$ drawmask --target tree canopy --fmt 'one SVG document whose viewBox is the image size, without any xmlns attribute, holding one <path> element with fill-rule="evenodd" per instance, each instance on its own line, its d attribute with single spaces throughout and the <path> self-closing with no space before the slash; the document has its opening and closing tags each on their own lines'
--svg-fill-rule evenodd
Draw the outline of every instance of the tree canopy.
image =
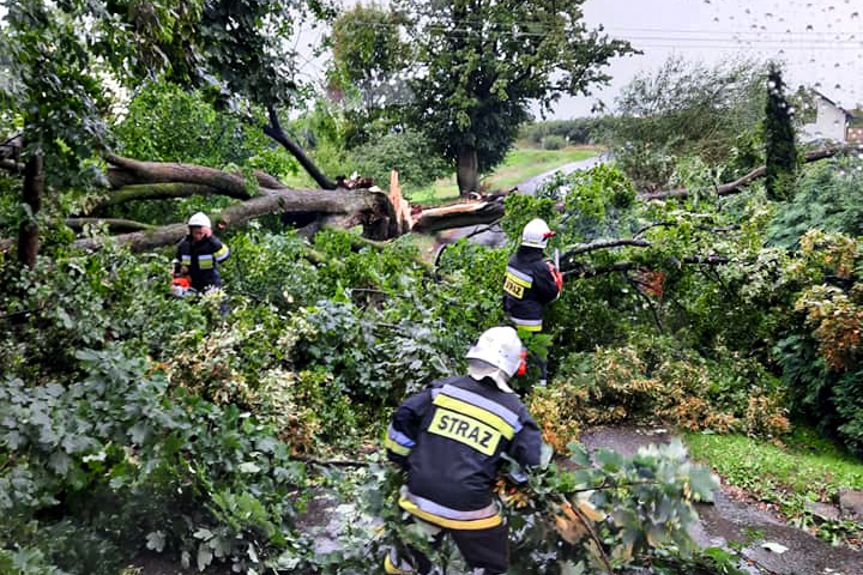
<svg viewBox="0 0 863 575">
<path fill-rule="evenodd" d="M 414 99 L 410 107 L 411 121 L 429 134 L 441 154 L 456 165 L 460 190 L 464 193 L 478 190 L 478 174 L 497 165 L 515 140 L 519 126 L 529 118 L 529 104 L 535 100 L 547 110 L 563 94 L 589 94 L 592 86 L 609 80 L 602 70 L 612 58 L 634 51 L 627 42 L 611 39 L 599 29 L 590 30 L 583 19 L 582 0 L 533 0 L 522 2 L 495 0 L 436 0 L 432 2 L 401 0 L 393 4 L 410 20 L 406 29 L 417 52 L 410 83 Z"/>
</svg>

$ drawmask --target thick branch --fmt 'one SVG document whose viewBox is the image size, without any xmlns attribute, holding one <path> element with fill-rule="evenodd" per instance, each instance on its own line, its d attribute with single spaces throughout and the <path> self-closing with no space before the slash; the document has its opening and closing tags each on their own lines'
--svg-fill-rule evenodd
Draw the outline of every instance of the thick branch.
<svg viewBox="0 0 863 575">
<path fill-rule="evenodd" d="M 173 183 L 154 183 L 150 184 L 144 184 L 128 185 L 111 192 L 109 196 L 92 208 L 90 212 L 95 212 L 101 209 L 131 201 L 172 199 L 176 198 L 189 197 L 195 195 L 225 195 L 239 199 L 250 199 L 248 193 L 238 194 L 228 191 L 201 184 Z"/>
<path fill-rule="evenodd" d="M 504 206 L 502 201 L 489 201 L 473 203 L 463 203 L 437 208 L 423 210 L 413 225 L 412 231 L 419 233 L 431 233 L 445 229 L 457 228 L 471 225 L 488 224 L 496 222 L 504 216 Z"/>
<path fill-rule="evenodd" d="M 171 183 L 180 183 L 201 185 L 219 189 L 225 194 L 240 198 L 248 198 L 252 197 L 242 176 L 203 166 L 177 163 L 144 162 L 110 154 L 105 158 L 118 169 L 109 170 L 108 177 L 113 187 L 118 188 L 129 185 L 140 184 Z"/>
<path fill-rule="evenodd" d="M 106 218 L 69 218 L 65 220 L 66 225 L 75 230 L 80 230 L 86 225 L 99 225 L 106 224 L 111 232 L 127 232 L 132 231 L 155 230 L 157 226 L 126 219 Z"/>
<path fill-rule="evenodd" d="M 601 249 L 608 249 L 616 247 L 628 246 L 639 247 L 652 247 L 651 243 L 645 240 L 635 239 L 617 239 L 613 240 L 599 240 L 585 244 L 577 244 L 560 257 L 566 258 Z"/>
<path fill-rule="evenodd" d="M 756 180 L 764 176 L 766 172 L 766 166 L 761 166 L 734 181 L 716 187 L 716 193 L 720 196 L 730 195 L 742 192 L 744 188 Z M 842 153 L 858 150 L 856 146 L 844 146 L 807 152 L 804 155 L 804 164 L 832 157 Z M 639 198 L 646 201 L 676 198 L 687 198 L 692 192 L 686 188 L 677 189 L 639 194 Z"/>
<path fill-rule="evenodd" d="M 28 217 L 20 223 L 18 239 L 18 258 L 21 263 L 31 268 L 35 267 L 39 246 L 39 230 L 36 217 L 41 208 L 45 182 L 42 152 L 38 151 L 27 160 L 26 164 L 22 194 L 22 198 L 29 210 Z"/>
<path fill-rule="evenodd" d="M 213 223 L 221 228 L 242 225 L 258 217 L 278 213 L 296 214 L 301 213 L 329 214 L 338 218 L 339 225 L 346 227 L 363 225 L 366 236 L 375 239 L 384 239 L 390 231 L 392 207 L 386 195 L 380 192 L 370 192 L 366 190 L 342 191 L 338 192 L 318 190 L 286 190 L 272 190 L 267 194 L 227 208 L 213 218 Z M 186 224 L 173 224 L 153 229 L 116 236 L 112 239 L 121 245 L 129 246 L 133 251 L 143 251 L 178 242 L 186 233 Z M 77 240 L 73 246 L 84 249 L 97 249 L 104 240 L 99 238 Z"/>
<path fill-rule="evenodd" d="M 25 166 L 23 163 L 17 162 L 11 159 L 0 159 L 0 169 L 11 173 L 16 175 L 20 175 L 24 172 Z"/>
<path fill-rule="evenodd" d="M 284 147 L 296 158 L 307 173 L 314 179 L 316 183 L 326 190 L 335 190 L 337 186 L 335 183 L 326 177 L 300 147 L 287 136 L 281 127 L 276 110 L 273 106 L 268 106 L 269 124 L 263 127 L 264 133 Z"/>
</svg>

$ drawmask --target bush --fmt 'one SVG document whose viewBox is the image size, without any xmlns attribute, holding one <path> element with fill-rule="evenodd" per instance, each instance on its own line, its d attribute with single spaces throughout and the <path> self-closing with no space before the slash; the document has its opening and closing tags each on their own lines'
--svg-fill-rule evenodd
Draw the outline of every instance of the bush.
<svg viewBox="0 0 863 575">
<path fill-rule="evenodd" d="M 851 156 L 822 162 L 805 167 L 797 183 L 797 192 L 793 200 L 780 206 L 768 230 L 768 242 L 787 249 L 797 249 L 802 236 L 811 229 L 857 235 L 863 230 L 863 159 Z"/>
<path fill-rule="evenodd" d="M 541 146 L 546 137 L 553 136 L 561 137 L 570 144 L 577 145 L 597 144 L 603 141 L 610 118 L 606 117 L 589 118 L 578 118 L 570 120 L 558 120 L 532 123 L 524 125 L 520 130 L 519 138 L 523 139 L 536 146 Z"/>
<path fill-rule="evenodd" d="M 452 168 L 434 153 L 430 142 L 424 134 L 409 130 L 404 132 L 390 133 L 352 150 L 347 164 L 350 170 L 355 170 L 362 176 L 372 177 L 377 185 L 388 189 L 391 169 L 399 171 L 399 183 L 408 188 L 421 186 L 431 183 L 438 177 L 451 173 Z"/>
<path fill-rule="evenodd" d="M 564 137 L 555 135 L 545 136 L 542 140 L 542 148 L 545 150 L 558 150 L 562 149 L 567 145 L 567 141 Z"/>
<path fill-rule="evenodd" d="M 756 362 L 734 353 L 724 353 L 721 361 L 708 361 L 670 341 L 653 337 L 644 339 L 635 335 L 628 345 L 620 347 L 599 347 L 593 352 L 572 353 L 563 360 L 551 385 L 547 389 L 537 388 L 531 397 L 530 408 L 544 432 L 545 440 L 563 452 L 581 429 L 595 426 L 631 422 L 672 423 L 684 429 L 695 430 L 707 429 L 722 433 L 735 431 L 771 437 L 783 435 L 790 430 L 784 398 L 777 380 Z"/>
</svg>

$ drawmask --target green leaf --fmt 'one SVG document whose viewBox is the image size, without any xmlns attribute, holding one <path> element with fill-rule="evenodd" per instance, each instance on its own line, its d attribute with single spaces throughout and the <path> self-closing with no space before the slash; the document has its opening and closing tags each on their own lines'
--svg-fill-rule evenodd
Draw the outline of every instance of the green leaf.
<svg viewBox="0 0 863 575">
<path fill-rule="evenodd" d="M 161 553 L 164 549 L 166 540 L 165 533 L 161 531 L 154 531 L 147 534 L 146 539 L 146 548 Z"/>
<path fill-rule="evenodd" d="M 212 552 L 210 548 L 206 543 L 203 542 L 199 544 L 198 549 L 196 560 L 199 571 L 203 571 L 212 562 L 213 556 Z"/>
</svg>

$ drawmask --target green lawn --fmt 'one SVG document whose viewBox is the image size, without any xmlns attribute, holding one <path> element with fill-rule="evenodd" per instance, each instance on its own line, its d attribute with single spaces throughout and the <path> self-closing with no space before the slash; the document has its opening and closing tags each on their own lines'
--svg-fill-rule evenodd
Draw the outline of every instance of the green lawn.
<svg viewBox="0 0 863 575">
<path fill-rule="evenodd" d="M 580 147 L 572 147 L 560 150 L 546 150 L 531 148 L 515 148 L 509 152 L 503 163 L 491 174 L 482 177 L 482 186 L 488 190 L 507 190 L 528 179 L 566 164 L 595 156 L 600 153 L 599 149 Z M 429 186 L 413 190 L 409 189 L 405 190 L 405 195 L 413 204 L 434 205 L 449 202 L 458 197 L 458 191 L 455 174 L 448 177 L 439 179 Z M 298 174 L 283 176 L 282 180 L 288 187 L 305 188 L 314 188 L 318 186 L 302 169 Z"/>
<path fill-rule="evenodd" d="M 844 452 L 830 442 L 821 438 L 812 429 L 798 428 L 789 438 L 785 438 L 783 447 L 767 441 L 738 435 L 707 435 L 699 433 L 689 433 L 684 437 L 693 457 L 710 465 L 731 484 L 745 489 L 760 497 L 775 500 L 777 491 L 789 492 L 801 495 L 817 495 L 829 498 L 835 496 L 840 487 L 863 489 L 863 462 Z"/>
<path fill-rule="evenodd" d="M 797 428 L 791 436 L 783 439 L 784 443 L 778 445 L 766 440 L 737 435 L 707 435 L 699 433 L 686 433 L 685 440 L 694 459 L 712 466 L 726 483 L 742 489 L 759 500 L 774 504 L 788 519 L 790 523 L 811 532 L 834 545 L 845 543 L 857 548 L 863 535 L 863 522 L 846 519 L 826 521 L 807 510 L 807 502 L 813 501 L 836 504 L 840 488 L 863 489 L 863 462 L 844 452 L 828 441 L 823 439 L 812 429 Z"/>
<path fill-rule="evenodd" d="M 580 148 L 568 148 L 561 150 L 546 150 L 526 148 L 517 148 L 510 151 L 504 161 L 493 173 L 482 178 L 482 186 L 488 190 L 506 190 L 526 180 L 560 166 L 592 157 L 598 154 L 599 150 Z M 455 175 L 437 180 L 432 186 L 409 192 L 407 196 L 410 202 L 424 205 L 444 203 L 458 197 L 458 191 Z"/>
</svg>

